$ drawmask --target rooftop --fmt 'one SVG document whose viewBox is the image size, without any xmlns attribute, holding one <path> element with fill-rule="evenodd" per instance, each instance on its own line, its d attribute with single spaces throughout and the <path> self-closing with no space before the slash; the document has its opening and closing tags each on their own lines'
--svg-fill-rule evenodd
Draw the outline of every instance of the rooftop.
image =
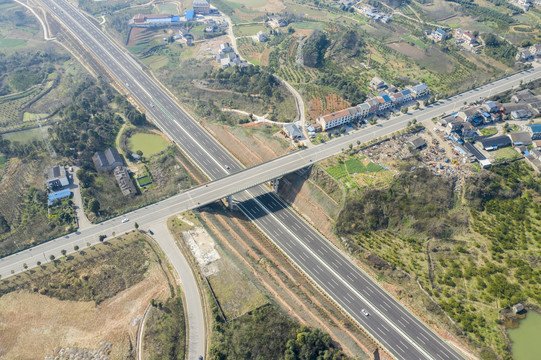
<svg viewBox="0 0 541 360">
<path fill-rule="evenodd" d="M 344 109 L 330 114 L 325 115 L 322 117 L 323 121 L 324 121 L 327 123 L 336 119 L 341 118 L 350 114 L 348 109 Z"/>
<path fill-rule="evenodd" d="M 480 141 L 483 147 L 485 148 L 489 147 L 498 146 L 510 145 L 511 141 L 509 137 L 505 135 L 501 136 L 498 136 L 485 139 Z"/>
</svg>

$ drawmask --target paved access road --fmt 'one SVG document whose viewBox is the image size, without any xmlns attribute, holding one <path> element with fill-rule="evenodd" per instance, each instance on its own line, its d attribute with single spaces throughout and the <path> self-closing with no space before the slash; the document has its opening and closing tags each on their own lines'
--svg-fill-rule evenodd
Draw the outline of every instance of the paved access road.
<svg viewBox="0 0 541 360">
<path fill-rule="evenodd" d="M 259 186 L 237 195 L 239 206 L 287 255 L 364 328 L 368 331 L 397 359 L 462 359 L 460 355 L 411 314 L 308 225 L 263 186 Z M 212 179 L 224 178 L 228 173 L 242 171 L 242 166 L 175 103 L 167 93 L 156 84 L 141 70 L 140 66 L 72 6 L 63 1 L 42 0 L 43 4 L 73 33 L 126 88 L 137 101 L 146 109 L 148 114 L 166 134 L 171 137 L 202 170 Z M 33 267 L 33 261 L 45 261 L 50 254 L 59 254 L 61 249 L 70 250 L 70 246 L 96 242 L 99 234 L 114 235 L 132 229 L 135 221 L 143 225 L 153 222 L 164 216 L 198 206 L 206 195 L 219 186 L 229 188 L 236 186 L 235 191 L 249 187 L 245 180 L 263 175 L 262 165 L 241 174 L 240 180 L 229 186 L 224 182 L 211 183 L 208 187 L 199 187 L 162 202 L 128 214 L 131 221 L 123 223 L 117 218 L 77 233 L 0 260 L 0 274 L 9 276 L 11 270 L 20 271 L 24 262 Z M 363 141 L 399 130 L 414 116 L 420 121 L 427 116 L 433 117 L 447 111 L 448 106 L 434 105 L 431 109 L 391 120 L 382 125 L 328 143 L 303 152 L 295 153 L 285 160 L 287 168 L 293 159 L 304 166 L 325 157 L 335 154 L 352 142 Z M 494 93 L 518 82 L 520 77 L 539 76 L 538 72 L 533 71 L 492 85 Z M 461 96 L 460 101 L 471 101 L 485 89 Z M 269 163 L 270 170 L 276 172 L 278 163 Z M 361 309 L 366 309 L 371 315 L 364 316 Z M 285 157 L 274 161 L 284 161 Z"/>
</svg>

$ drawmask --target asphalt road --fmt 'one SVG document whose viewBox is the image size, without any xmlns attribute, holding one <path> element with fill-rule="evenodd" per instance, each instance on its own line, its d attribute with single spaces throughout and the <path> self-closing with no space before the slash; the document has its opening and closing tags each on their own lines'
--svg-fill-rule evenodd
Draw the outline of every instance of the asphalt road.
<svg viewBox="0 0 541 360">
<path fill-rule="evenodd" d="M 41 0 L 47 6 L 126 88 L 135 99 L 147 110 L 147 114 L 212 179 L 220 179 L 231 173 L 240 173 L 210 184 L 196 188 L 159 203 L 130 213 L 129 222 L 123 223 L 117 218 L 0 260 L 0 273 L 3 277 L 21 271 L 24 263 L 31 267 L 38 261 L 45 262 L 51 253 L 59 258 L 61 249 L 69 251 L 75 243 L 82 248 L 96 242 L 99 234 L 112 236 L 132 229 L 135 221 L 143 226 L 171 214 L 199 206 L 214 197 L 251 188 L 235 196 L 239 207 L 263 231 L 309 276 L 397 359 L 462 359 L 458 353 L 409 312 L 306 223 L 263 186 L 250 188 L 253 184 L 269 179 L 335 154 L 358 140 L 364 141 L 391 133 L 404 127 L 409 120 L 415 118 L 419 121 L 456 110 L 465 101 L 472 101 L 479 97 L 485 97 L 518 84 L 520 79 L 527 80 L 541 76 L 539 68 L 498 82 L 433 105 L 427 109 L 396 118 L 305 151 L 294 153 L 242 172 L 242 166 L 192 119 L 180 107 L 170 96 L 147 76 L 136 62 L 74 8 L 63 0 Z M 366 309 L 371 315 L 363 315 L 361 309 Z"/>
</svg>

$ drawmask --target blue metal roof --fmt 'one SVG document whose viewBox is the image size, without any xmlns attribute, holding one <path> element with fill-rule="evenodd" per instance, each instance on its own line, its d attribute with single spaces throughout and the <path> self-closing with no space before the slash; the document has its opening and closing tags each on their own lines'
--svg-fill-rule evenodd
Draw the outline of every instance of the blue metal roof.
<svg viewBox="0 0 541 360">
<path fill-rule="evenodd" d="M 50 205 L 56 201 L 56 200 L 65 198 L 70 196 L 71 193 L 69 189 L 65 189 L 57 192 L 52 193 L 48 195 L 49 205 Z"/>
<path fill-rule="evenodd" d="M 172 16 L 171 19 L 172 22 L 180 22 L 180 16 Z"/>
<path fill-rule="evenodd" d="M 187 10 L 185 14 L 185 18 L 188 20 L 193 20 L 194 18 L 194 10 Z"/>
<path fill-rule="evenodd" d="M 541 124 L 534 124 L 530 125 L 527 126 L 530 126 L 533 132 L 536 133 L 541 132 Z"/>
<path fill-rule="evenodd" d="M 481 114 L 486 117 L 490 117 L 492 115 L 488 114 L 490 113 L 484 112 Z"/>
<path fill-rule="evenodd" d="M 382 98 L 383 98 L 385 102 L 391 102 L 391 101 L 390 97 L 386 94 L 380 94 L 382 95 L 378 95 Z"/>
<path fill-rule="evenodd" d="M 437 29 L 436 32 L 443 35 L 446 35 L 446 32 L 445 31 L 441 29 Z"/>
<path fill-rule="evenodd" d="M 400 92 L 404 95 L 408 95 L 412 93 L 411 92 L 409 89 L 405 89 Z"/>
</svg>

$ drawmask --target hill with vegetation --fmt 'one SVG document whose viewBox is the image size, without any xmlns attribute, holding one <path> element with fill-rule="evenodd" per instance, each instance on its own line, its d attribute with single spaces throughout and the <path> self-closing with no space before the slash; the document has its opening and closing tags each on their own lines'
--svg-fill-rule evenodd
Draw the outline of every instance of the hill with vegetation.
<svg viewBox="0 0 541 360">
<path fill-rule="evenodd" d="M 411 285 L 418 281 L 427 293 L 416 292 L 415 296 L 443 323 L 478 350 L 483 359 L 510 359 L 510 342 L 502 326 L 511 306 L 520 302 L 531 308 L 540 308 L 541 296 L 538 290 L 541 279 L 540 259 L 541 243 L 541 181 L 523 161 L 492 168 L 466 180 L 460 188 L 453 181 L 435 175 L 425 168 L 412 170 L 411 164 L 384 189 L 365 189 L 357 193 L 349 192 L 344 208 L 336 220 L 336 232 L 346 240 L 354 253 L 369 264 L 390 282 L 414 289 Z M 453 320 L 449 323 L 446 319 L 446 314 Z"/>
</svg>

